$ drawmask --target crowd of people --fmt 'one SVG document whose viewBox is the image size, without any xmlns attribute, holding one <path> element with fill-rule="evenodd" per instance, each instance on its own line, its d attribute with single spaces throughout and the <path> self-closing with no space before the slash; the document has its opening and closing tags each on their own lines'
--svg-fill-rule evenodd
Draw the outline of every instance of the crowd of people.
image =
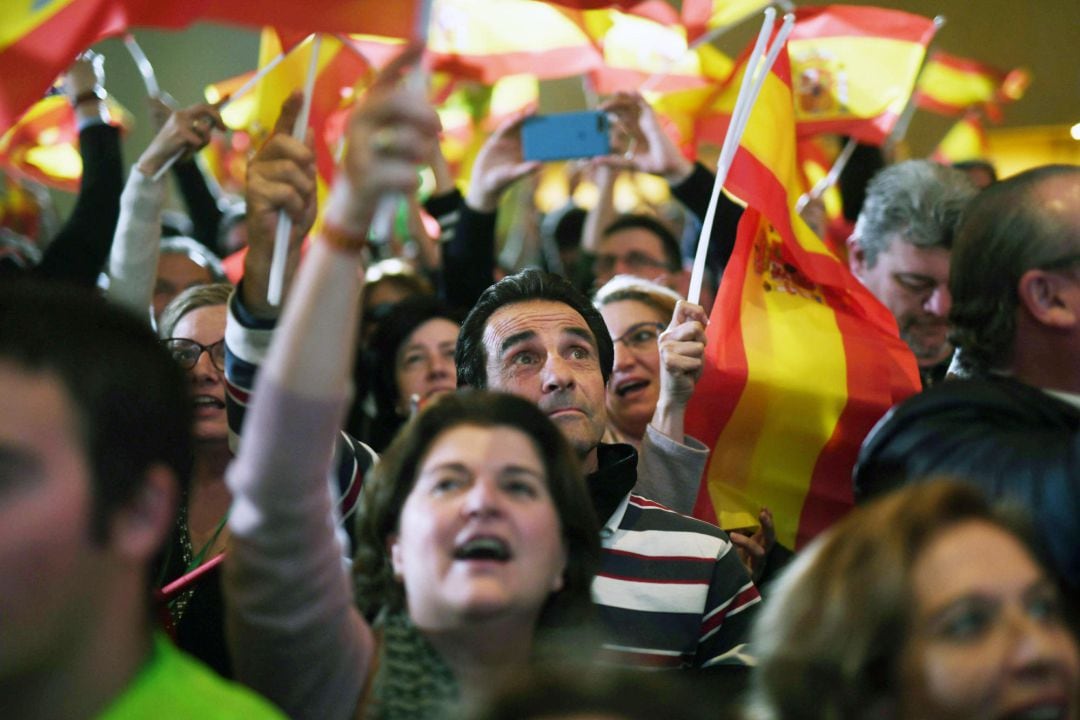
<svg viewBox="0 0 1080 720">
<path fill-rule="evenodd" d="M 496 249 L 497 213 L 508 189 L 540 168 L 521 156 L 522 113 L 496 128 L 475 159 L 468 186 L 459 191 L 439 154 L 439 118 L 405 76 L 420 58 L 413 46 L 382 69 L 348 120 L 345 149 L 324 203 L 318 204 L 314 150 L 291 133 L 302 98 L 286 99 L 276 128 L 249 161 L 243 206 L 218 204 L 193 156 L 223 124 L 216 106 L 201 103 L 169 113 L 124 182 L 117 129 L 109 125 L 93 61 L 81 58 L 67 73 L 64 86 L 77 112 L 85 171 L 76 207 L 36 264 L 3 261 L 0 290 L 0 715 L 10 717 L 570 718 L 1080 718 L 1080 362 L 1080 247 L 1080 167 L 1048 165 L 978 187 L 964 170 L 912 159 L 876 172 L 841 244 L 852 272 L 889 311 L 919 366 L 925 390 L 891 410 L 865 440 L 852 479 L 859 507 L 797 552 L 777 542 L 772 511 L 761 507 L 758 527 L 729 532 L 692 516 L 712 449 L 685 432 L 685 414 L 706 360 L 707 309 L 685 299 L 684 245 L 664 213 L 618 214 L 610 202 L 613 176 L 629 170 L 663 177 L 691 234 L 706 216 L 714 174 L 683 156 L 641 96 L 621 92 L 602 106 L 633 141 L 626 152 L 596 162 L 601 200 L 593 210 L 567 210 L 533 228 L 539 267 L 501 268 Z M 429 233 L 411 201 L 413 254 L 392 257 L 369 241 L 386 196 L 416 197 L 423 166 L 435 167 L 436 192 L 423 203 L 439 228 Z M 721 195 L 707 265 L 714 289 L 731 254 L 742 207 Z M 174 170 L 192 215 L 186 234 L 170 237 L 163 167 L 179 153 Z M 290 219 L 282 303 L 269 301 L 278 221 Z"/>
</svg>

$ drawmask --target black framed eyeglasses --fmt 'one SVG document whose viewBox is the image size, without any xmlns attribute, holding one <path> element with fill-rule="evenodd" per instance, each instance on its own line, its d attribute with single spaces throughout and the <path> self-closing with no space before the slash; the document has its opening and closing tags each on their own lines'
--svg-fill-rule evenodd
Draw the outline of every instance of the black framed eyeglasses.
<svg viewBox="0 0 1080 720">
<path fill-rule="evenodd" d="M 658 336 L 666 327 L 665 323 L 655 322 L 641 322 L 633 325 L 619 337 L 613 339 L 613 343 L 623 343 L 629 350 L 643 350 L 657 345 Z"/>
<path fill-rule="evenodd" d="M 183 369 L 188 370 L 194 368 L 203 352 L 208 353 L 212 364 L 217 370 L 224 372 L 225 368 L 225 343 L 224 338 L 210 345 L 203 345 L 193 340 L 182 338 L 170 338 L 163 341 L 163 343 L 174 359 Z"/>
</svg>

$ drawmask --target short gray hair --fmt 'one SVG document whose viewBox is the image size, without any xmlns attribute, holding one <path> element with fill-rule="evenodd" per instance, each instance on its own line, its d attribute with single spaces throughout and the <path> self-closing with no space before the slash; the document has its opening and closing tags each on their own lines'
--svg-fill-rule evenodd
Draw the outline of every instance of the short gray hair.
<svg viewBox="0 0 1080 720">
<path fill-rule="evenodd" d="M 910 160 L 886 168 L 873 177 L 867 187 L 867 194 L 853 234 L 864 253 L 867 267 L 874 267 L 879 253 L 886 251 L 895 238 L 919 247 L 951 249 L 954 235 L 967 205 L 977 191 L 964 172 L 926 160 Z"/>
<path fill-rule="evenodd" d="M 234 288 L 229 283 L 216 283 L 195 286 L 185 290 L 175 297 L 164 309 L 158 322 L 158 333 L 160 338 L 165 339 L 172 337 L 175 328 L 183 316 L 199 308 L 228 304 L 230 296 Z"/>
</svg>

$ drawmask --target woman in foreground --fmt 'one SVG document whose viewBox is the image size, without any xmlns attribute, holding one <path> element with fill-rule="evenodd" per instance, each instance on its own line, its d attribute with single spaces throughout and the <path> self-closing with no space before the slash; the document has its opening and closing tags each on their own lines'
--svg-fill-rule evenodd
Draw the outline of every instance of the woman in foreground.
<svg viewBox="0 0 1080 720">
<path fill-rule="evenodd" d="M 750 716 L 770 718 L 898 718 L 1075 719 L 1080 716 L 1080 660 L 1075 639 L 1069 632 L 1057 587 L 1019 534 L 972 488 L 949 481 L 914 484 L 852 513 L 803 552 L 777 582 L 758 620 L 752 642 L 759 657 Z"/>
</svg>

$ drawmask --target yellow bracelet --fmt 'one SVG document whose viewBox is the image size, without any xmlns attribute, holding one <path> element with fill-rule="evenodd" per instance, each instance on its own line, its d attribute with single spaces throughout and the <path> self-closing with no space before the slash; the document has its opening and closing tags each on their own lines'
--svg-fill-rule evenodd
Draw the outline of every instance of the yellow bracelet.
<svg viewBox="0 0 1080 720">
<path fill-rule="evenodd" d="M 359 233 L 347 230 L 327 222 L 323 224 L 319 232 L 320 238 L 329 245 L 338 250 L 349 253 L 360 253 L 367 245 L 367 232 Z"/>
</svg>

